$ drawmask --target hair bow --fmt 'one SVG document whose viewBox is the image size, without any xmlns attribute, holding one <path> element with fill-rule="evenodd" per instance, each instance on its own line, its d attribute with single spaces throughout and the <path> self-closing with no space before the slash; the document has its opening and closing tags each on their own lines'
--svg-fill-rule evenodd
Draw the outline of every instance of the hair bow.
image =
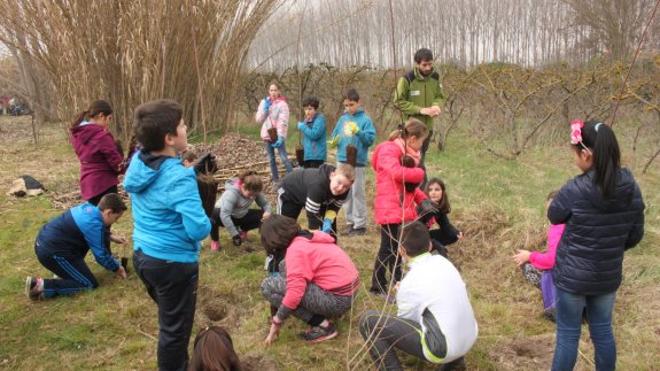
<svg viewBox="0 0 660 371">
<path fill-rule="evenodd" d="M 571 121 L 571 144 L 576 145 L 582 142 L 582 135 L 581 131 L 584 126 L 584 122 L 583 121 L 579 119 L 574 119 L 576 120 Z"/>
</svg>

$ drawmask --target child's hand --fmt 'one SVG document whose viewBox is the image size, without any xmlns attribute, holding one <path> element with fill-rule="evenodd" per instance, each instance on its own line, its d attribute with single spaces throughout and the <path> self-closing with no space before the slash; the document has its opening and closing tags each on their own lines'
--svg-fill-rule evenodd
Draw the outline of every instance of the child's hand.
<svg viewBox="0 0 660 371">
<path fill-rule="evenodd" d="M 302 130 L 304 128 L 305 124 L 304 122 L 298 122 L 297 126 L 298 130 Z"/>
<path fill-rule="evenodd" d="M 264 342 L 268 346 L 272 344 L 278 338 L 279 332 L 282 322 L 278 320 L 275 320 L 276 316 L 275 315 L 271 321 L 271 325 L 268 336 L 267 337 Z"/>
<path fill-rule="evenodd" d="M 336 148 L 339 142 L 339 136 L 336 136 L 332 138 L 333 139 L 327 142 L 327 143 L 330 148 Z"/>
<path fill-rule="evenodd" d="M 269 212 L 264 212 L 262 216 L 262 221 L 269 218 L 271 215 L 271 213 Z"/>
<path fill-rule="evenodd" d="M 429 108 L 431 108 L 433 112 L 432 117 L 439 116 L 442 112 L 441 108 L 438 106 L 433 106 Z"/>
<path fill-rule="evenodd" d="M 278 137 L 277 141 L 270 146 L 273 148 L 279 148 L 283 145 L 283 141 L 284 141 L 282 137 Z"/>
<path fill-rule="evenodd" d="M 111 234 L 110 237 L 111 242 L 119 244 L 125 244 L 127 241 L 124 237 L 113 234 Z"/>
<path fill-rule="evenodd" d="M 120 265 L 118 269 L 115 273 L 116 276 L 120 278 L 125 279 L 127 278 L 127 274 L 123 266 Z"/>
<path fill-rule="evenodd" d="M 513 256 L 514 261 L 520 266 L 524 264 L 529 261 L 529 258 L 531 254 L 531 252 L 527 250 L 518 250 L 518 253 Z"/>
<path fill-rule="evenodd" d="M 457 240 L 462 240 L 464 237 L 463 232 L 459 232 L 457 238 L 459 239 Z"/>
</svg>

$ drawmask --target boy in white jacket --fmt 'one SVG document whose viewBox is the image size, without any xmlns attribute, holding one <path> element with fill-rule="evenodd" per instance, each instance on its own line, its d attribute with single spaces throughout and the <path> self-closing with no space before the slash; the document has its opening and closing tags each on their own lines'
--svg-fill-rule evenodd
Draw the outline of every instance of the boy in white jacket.
<svg viewBox="0 0 660 371">
<path fill-rule="evenodd" d="M 403 370 L 393 349 L 398 348 L 408 353 L 436 364 L 443 364 L 441 370 L 453 370 L 465 367 L 463 357 L 477 340 L 478 328 L 463 280 L 454 266 L 445 258 L 439 255 L 430 255 L 431 244 L 428 231 L 422 223 L 415 222 L 404 227 L 399 253 L 410 269 L 400 283 L 396 297 L 398 309 L 397 316 L 391 316 L 372 310 L 365 312 L 360 321 L 360 331 L 363 337 L 370 345 L 370 353 L 377 367 L 381 370 Z"/>
</svg>

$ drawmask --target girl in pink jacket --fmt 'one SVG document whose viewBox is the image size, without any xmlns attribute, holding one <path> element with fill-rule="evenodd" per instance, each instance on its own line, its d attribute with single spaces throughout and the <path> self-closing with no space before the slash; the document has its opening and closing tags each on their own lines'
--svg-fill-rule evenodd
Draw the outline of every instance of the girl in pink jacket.
<svg viewBox="0 0 660 371">
<path fill-rule="evenodd" d="M 374 266 L 370 291 L 378 295 L 388 295 L 390 282 L 385 275 L 389 269 L 392 280 L 396 282 L 401 281 L 401 273 L 400 260 L 397 256 L 397 252 L 400 228 L 403 223 L 415 221 L 417 216 L 416 206 L 428 197 L 417 187 L 424 181 L 424 171 L 419 165 L 421 155 L 420 150 L 424 141 L 429 134 L 428 128 L 417 119 L 411 118 L 401 127 L 390 135 L 389 140 L 378 145 L 375 149 L 372 159 L 372 166 L 376 174 L 375 178 L 376 194 L 374 204 L 376 223 L 380 225 L 381 235 L 380 248 Z M 402 164 L 407 161 L 414 162 L 414 167 L 407 167 Z"/>
<path fill-rule="evenodd" d="M 286 168 L 286 174 L 291 173 L 293 169 L 288 157 L 286 150 L 286 141 L 288 128 L 289 114 L 289 108 L 285 97 L 281 95 L 279 86 L 275 83 L 271 83 L 269 87 L 269 95 L 260 102 L 255 118 L 257 123 L 262 124 L 260 135 L 265 144 L 270 164 L 271 175 L 274 182 L 279 182 L 279 174 L 276 162 L 275 151 L 277 149 L 280 159 Z M 276 133 L 276 137 L 271 137 L 269 130 Z"/>
<path fill-rule="evenodd" d="M 328 318 L 338 318 L 350 309 L 358 289 L 359 277 L 357 269 L 345 251 L 334 242 L 334 238 L 323 232 L 301 230 L 295 219 L 280 215 L 273 215 L 264 221 L 261 227 L 261 241 L 267 253 L 276 256 L 283 256 L 284 260 L 280 263 L 279 274 L 270 275 L 262 282 L 261 289 L 263 296 L 270 302 L 272 314 L 270 332 L 265 342 L 268 346 L 277 339 L 280 328 L 287 317 L 291 314 L 309 324 L 308 330 L 302 335 L 307 342 L 314 343 L 334 338 L 338 333 L 335 326 Z"/>
<path fill-rule="evenodd" d="M 527 250 L 519 250 L 513 257 L 515 261 L 522 269 L 524 277 L 531 283 L 539 288 L 543 271 L 551 270 L 554 266 L 557 247 L 562 237 L 565 228 L 565 224 L 551 225 L 548 227 L 547 236 L 547 251 L 543 253 L 535 251 L 531 252 Z M 548 195 L 546 205 L 546 211 L 549 206 L 556 195 L 558 191 L 553 191 Z"/>
</svg>

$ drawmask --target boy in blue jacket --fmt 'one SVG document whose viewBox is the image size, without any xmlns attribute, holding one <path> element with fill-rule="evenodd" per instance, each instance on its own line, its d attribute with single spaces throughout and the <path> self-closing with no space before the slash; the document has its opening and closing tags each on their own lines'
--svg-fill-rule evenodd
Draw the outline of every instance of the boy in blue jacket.
<svg viewBox="0 0 660 371">
<path fill-rule="evenodd" d="M 106 269 L 116 273 L 117 277 L 126 278 L 126 272 L 119 262 L 111 255 L 109 247 L 110 241 L 121 243 L 126 242 L 120 237 L 108 235 L 109 227 L 121 217 L 126 208 L 120 197 L 115 192 L 103 196 L 96 207 L 88 202 L 72 208 L 50 221 L 42 227 L 36 239 L 35 246 L 35 252 L 40 263 L 49 270 L 57 275 L 57 279 L 44 279 L 37 277 L 28 276 L 25 285 L 26 294 L 30 299 L 35 300 L 63 295 L 72 295 L 82 291 L 98 288 L 98 282 L 86 264 L 84 259 L 90 249 L 98 263 Z"/>
<path fill-rule="evenodd" d="M 365 169 L 368 164 L 368 150 L 375 140 L 376 131 L 371 119 L 363 110 L 358 92 L 354 89 L 348 89 L 343 96 L 343 101 L 345 112 L 338 121 L 332 133 L 332 145 L 337 145 L 337 152 L 336 156 L 339 163 L 348 163 L 347 148 L 350 144 L 357 149 L 356 163 L 351 165 L 355 166 L 355 179 L 346 201 L 346 219 L 349 226 L 348 235 L 362 235 L 366 233 L 367 217 L 367 211 L 365 185 Z"/>
<path fill-rule="evenodd" d="M 142 149 L 135 154 L 126 173 L 124 187 L 131 197 L 134 226 L 134 268 L 146 287 L 148 293 L 158 306 L 159 325 L 158 366 L 160 370 L 185 370 L 188 360 L 187 348 L 194 318 L 198 280 L 198 262 L 200 243 L 210 232 L 211 224 L 202 206 L 194 169 L 185 167 L 178 156 L 187 146 L 187 129 L 182 117 L 182 107 L 176 102 L 169 100 L 157 100 L 140 105 L 134 112 L 134 131 Z"/>
<path fill-rule="evenodd" d="M 326 161 L 326 120 L 324 114 L 317 112 L 320 103 L 317 97 L 308 97 L 303 100 L 303 107 L 305 115 L 304 120 L 298 123 L 298 128 L 302 136 L 302 141 L 304 152 L 304 161 L 302 165 L 303 168 L 318 168 Z"/>
</svg>

